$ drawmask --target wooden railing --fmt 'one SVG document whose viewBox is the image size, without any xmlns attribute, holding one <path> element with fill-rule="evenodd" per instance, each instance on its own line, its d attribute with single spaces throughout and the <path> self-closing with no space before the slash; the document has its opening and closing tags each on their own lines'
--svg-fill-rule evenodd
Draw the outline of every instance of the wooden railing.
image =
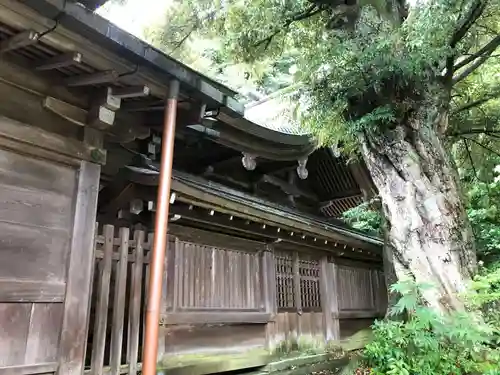
<svg viewBox="0 0 500 375">
<path fill-rule="evenodd" d="M 161 306 L 162 310 L 160 323 L 164 328 L 163 332 L 167 335 L 171 327 L 175 332 L 191 332 L 191 327 L 237 325 L 248 328 L 251 335 L 256 325 L 266 326 L 264 341 L 271 347 L 290 335 L 305 334 L 308 328 L 323 327 L 319 334 L 327 340 L 340 338 L 340 324 L 342 320 L 372 318 L 383 313 L 385 294 L 382 272 L 367 264 L 349 263 L 337 264 L 325 254 L 313 254 L 272 247 L 265 244 L 202 231 L 192 228 L 180 229 L 169 236 Z M 135 375 L 140 369 L 149 266 L 149 253 L 152 236 L 138 230 L 132 234 L 128 228 L 117 229 L 107 224 L 96 237 L 94 277 L 86 367 L 86 372 L 93 375 L 129 373 Z M 167 353 L 170 346 L 178 344 L 176 340 L 160 345 L 160 349 Z M 288 319 L 289 313 L 295 314 L 297 319 Z M 292 325 L 292 320 L 297 321 L 298 328 Z"/>
<path fill-rule="evenodd" d="M 112 374 L 119 374 L 123 364 L 128 365 L 128 374 L 136 374 L 138 370 L 142 334 L 147 274 L 149 267 L 149 251 L 151 240 L 147 241 L 144 231 L 135 231 L 131 240 L 129 228 L 120 228 L 118 232 L 118 238 L 115 238 L 115 227 L 106 224 L 103 228 L 103 234 L 96 237 L 94 280 L 89 336 L 89 346 L 86 351 L 90 354 L 88 370 L 93 374 L 102 374 L 104 366 L 108 366 Z"/>
</svg>

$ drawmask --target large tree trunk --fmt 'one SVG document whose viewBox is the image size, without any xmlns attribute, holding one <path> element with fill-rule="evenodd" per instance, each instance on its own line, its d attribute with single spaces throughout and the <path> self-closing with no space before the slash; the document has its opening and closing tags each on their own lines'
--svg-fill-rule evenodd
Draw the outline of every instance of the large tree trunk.
<svg viewBox="0 0 500 375">
<path fill-rule="evenodd" d="M 395 271 L 399 280 L 409 274 L 417 283 L 432 283 L 435 287 L 425 291 L 423 297 L 426 303 L 432 307 L 444 312 L 464 308 L 459 293 L 464 290 L 475 269 L 476 263 L 473 236 L 463 202 L 455 167 L 444 148 L 438 130 L 446 119 L 446 113 L 438 113 L 434 110 L 435 116 L 429 115 L 433 108 L 422 108 L 421 113 L 413 113 L 409 119 L 392 129 L 377 134 L 365 132 L 359 135 L 364 159 L 379 192 L 387 222 L 387 245 L 391 249 Z"/>
</svg>

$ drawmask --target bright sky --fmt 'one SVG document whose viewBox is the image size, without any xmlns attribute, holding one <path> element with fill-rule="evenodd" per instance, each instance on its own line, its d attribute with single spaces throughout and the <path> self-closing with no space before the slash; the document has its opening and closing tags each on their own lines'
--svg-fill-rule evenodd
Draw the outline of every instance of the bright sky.
<svg viewBox="0 0 500 375">
<path fill-rule="evenodd" d="M 96 12 L 121 28 L 138 37 L 144 40 L 143 32 L 144 28 L 149 25 L 160 22 L 166 13 L 168 7 L 172 4 L 172 0 L 127 0 L 124 5 L 110 4 L 106 4 Z"/>
</svg>

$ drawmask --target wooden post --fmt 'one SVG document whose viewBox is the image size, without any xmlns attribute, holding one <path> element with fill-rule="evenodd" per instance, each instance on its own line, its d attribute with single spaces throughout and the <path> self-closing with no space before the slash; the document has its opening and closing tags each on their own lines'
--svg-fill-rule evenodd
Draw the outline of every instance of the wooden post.
<svg viewBox="0 0 500 375">
<path fill-rule="evenodd" d="M 301 319 L 302 311 L 301 288 L 300 281 L 301 280 L 299 268 L 299 255 L 296 250 L 293 254 L 293 270 L 294 290 L 295 298 L 297 325 L 297 339 L 302 335 L 302 329 L 301 325 L 302 321 Z"/>
<path fill-rule="evenodd" d="M 328 263 L 328 259 L 326 255 L 321 258 L 320 263 L 320 292 L 321 304 L 323 315 L 323 327 L 325 334 L 325 339 L 327 342 L 335 339 L 335 335 L 334 320 L 332 313 L 333 300 L 335 297 L 333 293 L 333 284 L 334 282 L 332 274 L 332 269 L 331 264 Z"/>
<path fill-rule="evenodd" d="M 95 320 L 91 360 L 91 370 L 93 375 L 102 375 L 103 369 L 105 346 L 109 297 L 110 284 L 110 280 L 112 269 L 113 243 L 114 239 L 114 227 L 110 225 L 104 225 L 104 253 L 103 258 L 100 262 L 98 269 L 99 277 L 97 293 L 97 302 L 95 312 Z"/>
<path fill-rule="evenodd" d="M 75 374 L 75 375 L 83 373 L 88 325 L 92 276 L 94 260 L 94 248 L 95 224 L 100 173 L 100 166 L 83 160 L 80 166 L 72 235 L 67 274 L 67 280 L 63 318 L 60 340 L 60 351 L 58 375 Z"/>
<path fill-rule="evenodd" d="M 331 273 L 331 278 L 330 285 L 332 286 L 331 291 L 331 312 L 333 320 L 333 332 L 332 330 L 334 340 L 340 340 L 340 336 L 339 313 L 340 309 L 339 308 L 339 300 L 338 277 L 338 265 L 335 263 L 328 263 L 328 267 Z"/>
<path fill-rule="evenodd" d="M 141 310 L 141 302 L 142 280 L 144 261 L 144 252 L 143 245 L 145 236 L 143 231 L 135 231 L 134 235 L 134 239 L 136 243 L 135 250 L 135 256 L 132 273 L 132 285 L 130 293 L 130 304 L 129 327 L 128 332 L 129 336 L 128 345 L 129 371 L 129 375 L 137 375 L 137 369 L 139 349 L 139 334 L 141 326 L 140 316 Z"/>
<path fill-rule="evenodd" d="M 126 297 L 127 273 L 129 241 L 129 228 L 120 228 L 119 233 L 120 244 L 119 251 L 119 258 L 117 268 L 115 286 L 115 292 L 113 304 L 112 329 L 110 357 L 111 375 L 119 375 L 121 362 L 124 324 L 124 317 Z"/>
<path fill-rule="evenodd" d="M 271 315 L 271 320 L 266 325 L 266 348 L 273 351 L 275 343 L 275 328 L 276 322 L 275 322 L 277 311 L 276 284 L 276 274 L 274 253 L 274 249 L 271 244 L 267 244 L 261 258 L 261 275 L 263 295 L 263 303 L 265 311 Z"/>
</svg>

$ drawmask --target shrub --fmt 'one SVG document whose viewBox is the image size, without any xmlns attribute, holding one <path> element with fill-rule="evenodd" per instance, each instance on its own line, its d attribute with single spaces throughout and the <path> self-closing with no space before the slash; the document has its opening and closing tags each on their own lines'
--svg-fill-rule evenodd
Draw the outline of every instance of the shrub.
<svg viewBox="0 0 500 375">
<path fill-rule="evenodd" d="M 403 281 L 392 286 L 393 292 L 397 292 L 402 296 L 391 312 L 393 315 L 404 313 L 406 317 L 405 321 L 389 320 L 376 322 L 373 327 L 374 341 L 366 346 L 363 353 L 364 359 L 374 375 L 454 375 L 477 374 L 500 375 L 500 370 L 497 369 L 500 358 L 498 351 L 490 347 L 494 331 L 490 325 L 482 321 L 474 314 L 463 312 L 446 315 L 440 314 L 422 304 L 420 298 L 422 289 L 430 286 L 419 285 L 409 281 Z"/>
</svg>

